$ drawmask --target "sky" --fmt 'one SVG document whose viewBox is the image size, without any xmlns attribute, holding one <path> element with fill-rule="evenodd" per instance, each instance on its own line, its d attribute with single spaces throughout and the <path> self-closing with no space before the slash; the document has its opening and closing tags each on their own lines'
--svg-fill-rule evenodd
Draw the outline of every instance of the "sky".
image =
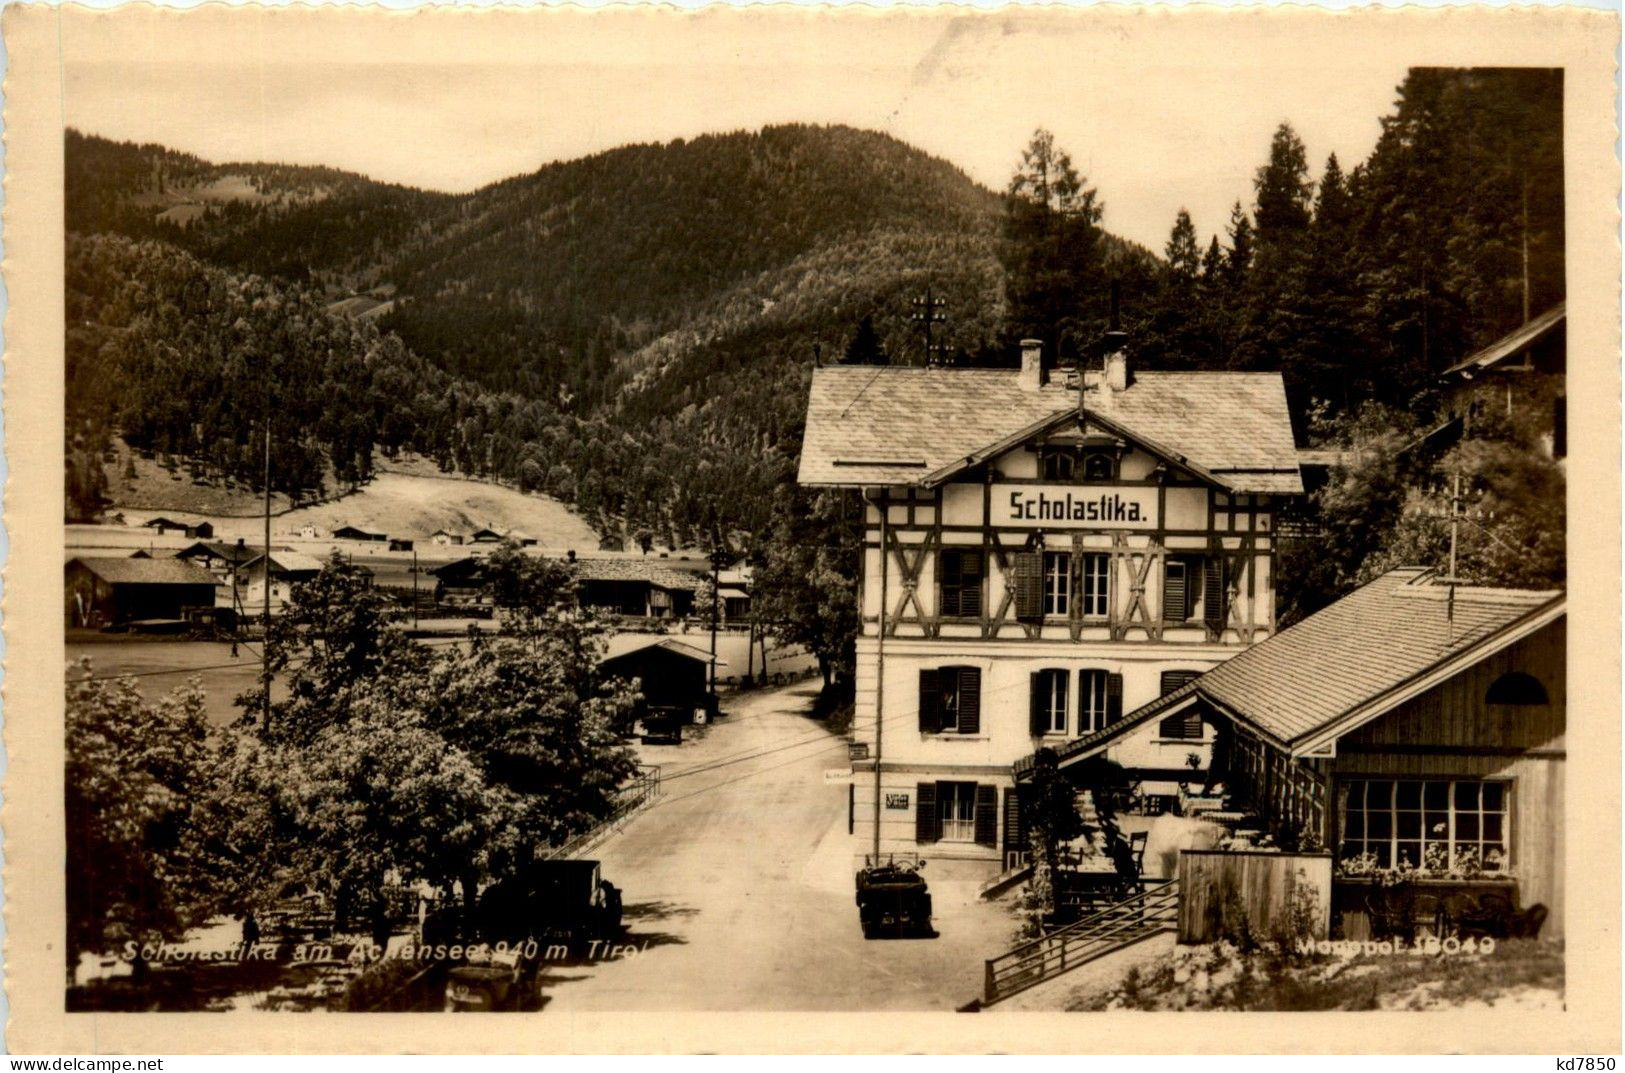
<svg viewBox="0 0 1625 1073">
<path fill-rule="evenodd" d="M 994 190 L 1005 187 L 1034 128 L 1049 128 L 1105 203 L 1107 229 L 1160 252 L 1179 208 L 1190 210 L 1201 238 L 1222 231 L 1233 202 L 1252 203 L 1252 180 L 1279 122 L 1291 122 L 1306 144 L 1315 174 L 1334 150 L 1346 169 L 1370 153 L 1411 58 L 1370 30 L 1308 34 L 1262 13 L 961 12 L 821 13 L 807 11 L 386 13 L 213 7 L 186 12 L 133 9 L 96 13 L 73 11 L 60 24 L 64 123 L 116 139 L 158 142 L 218 162 L 248 160 L 327 165 L 413 186 L 456 192 L 615 146 L 786 122 L 839 123 L 882 131 L 949 161 Z"/>
</svg>

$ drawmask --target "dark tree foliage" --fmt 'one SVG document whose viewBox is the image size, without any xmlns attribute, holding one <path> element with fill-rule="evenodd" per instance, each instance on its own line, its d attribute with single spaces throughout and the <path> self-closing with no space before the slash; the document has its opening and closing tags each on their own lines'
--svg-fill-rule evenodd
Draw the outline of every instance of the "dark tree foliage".
<svg viewBox="0 0 1625 1073">
<path fill-rule="evenodd" d="M 877 333 L 872 315 L 866 314 L 859 322 L 843 354 L 843 364 L 874 365 L 883 365 L 888 363 L 884 348 Z"/>
</svg>

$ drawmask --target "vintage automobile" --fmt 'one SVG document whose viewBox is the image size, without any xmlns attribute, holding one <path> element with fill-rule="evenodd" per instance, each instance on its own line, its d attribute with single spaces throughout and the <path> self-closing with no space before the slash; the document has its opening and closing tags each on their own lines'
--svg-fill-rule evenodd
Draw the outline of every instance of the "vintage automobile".
<svg viewBox="0 0 1625 1073">
<path fill-rule="evenodd" d="M 883 863 L 869 863 L 856 874 L 856 898 L 863 934 L 866 939 L 885 938 L 933 938 L 938 935 L 931 925 L 931 900 L 927 885 L 920 873 L 925 861 L 901 862 L 889 859 Z"/>
<path fill-rule="evenodd" d="M 519 875 L 492 884 L 479 896 L 472 933 L 463 939 L 482 951 L 467 964 L 453 966 L 448 975 L 445 1010 L 517 1010 L 534 1008 L 542 966 L 549 958 L 586 953 L 593 941 L 612 943 L 623 934 L 621 890 L 602 877 L 598 860 L 552 860 L 534 862 Z"/>
</svg>

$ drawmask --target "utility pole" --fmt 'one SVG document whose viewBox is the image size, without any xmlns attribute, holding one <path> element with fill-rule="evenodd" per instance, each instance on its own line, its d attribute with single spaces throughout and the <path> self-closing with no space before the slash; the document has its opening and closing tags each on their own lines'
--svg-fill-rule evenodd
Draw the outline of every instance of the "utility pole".
<svg viewBox="0 0 1625 1073">
<path fill-rule="evenodd" d="M 263 694 L 262 703 L 263 729 L 268 731 L 271 723 L 271 687 L 272 677 L 270 665 L 271 639 L 271 413 L 269 386 L 267 382 L 265 394 L 264 461 L 264 504 L 263 525 L 264 549 L 262 562 L 264 629 L 262 637 L 262 678 Z M 267 361 L 266 369 L 268 381 L 269 365 Z"/>
<path fill-rule="evenodd" d="M 921 324 L 924 338 L 924 349 L 927 365 L 936 364 L 940 348 L 933 344 L 933 324 L 945 322 L 945 315 L 941 312 L 946 304 L 945 300 L 935 296 L 929 287 L 924 296 L 913 299 L 911 303 L 916 310 L 911 316 L 912 320 Z"/>
<path fill-rule="evenodd" d="M 1452 644 L 1454 640 L 1454 628 L 1453 617 L 1457 575 L 1457 551 L 1460 510 L 1460 474 L 1452 477 L 1452 491 L 1450 505 L 1450 532 L 1449 571 L 1447 601 L 1447 644 Z"/>
<path fill-rule="evenodd" d="M 710 655 L 710 691 L 714 696 L 716 689 L 717 638 L 719 613 L 718 591 L 719 587 L 719 572 L 723 563 L 727 561 L 727 555 L 722 546 L 719 535 L 715 542 L 710 556 L 711 572 Z"/>
<path fill-rule="evenodd" d="M 414 539 L 413 546 L 413 564 L 412 569 L 413 591 L 413 621 L 414 631 L 419 628 L 418 572 L 419 572 L 417 547 Z"/>
<path fill-rule="evenodd" d="M 880 530 L 880 602 L 878 611 L 875 743 L 873 791 L 873 864 L 879 866 L 882 782 L 881 763 L 884 714 L 883 703 L 884 673 L 884 641 L 886 629 L 886 613 L 888 558 L 887 538 L 889 508 L 883 497 L 880 502 L 881 523 Z"/>
</svg>

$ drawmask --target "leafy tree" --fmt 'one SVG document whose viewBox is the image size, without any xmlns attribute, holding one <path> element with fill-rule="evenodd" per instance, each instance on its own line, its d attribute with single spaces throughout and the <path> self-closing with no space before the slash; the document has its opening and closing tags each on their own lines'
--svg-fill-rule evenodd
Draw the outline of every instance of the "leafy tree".
<svg viewBox="0 0 1625 1073">
<path fill-rule="evenodd" d="M 65 824 L 67 835 L 67 954 L 70 974 L 81 953 L 100 953 L 129 940 L 175 939 L 218 909 L 214 867 L 199 830 L 194 804 L 208 788 L 204 698 L 195 680 L 152 705 L 145 702 L 132 679 L 97 679 L 88 659 L 80 661 L 81 675 L 68 683 L 66 715 Z"/>
<path fill-rule="evenodd" d="M 826 690 L 838 674 L 848 674 L 854 663 L 857 615 L 858 526 L 840 492 L 826 491 L 809 496 L 800 489 L 782 488 L 779 511 L 755 574 L 754 613 L 768 635 L 785 644 L 802 644 L 817 658 Z"/>
<path fill-rule="evenodd" d="M 1034 870 L 1028 891 L 1035 903 L 1031 908 L 1038 913 L 1046 916 L 1055 912 L 1055 875 L 1059 865 L 1058 846 L 1085 833 L 1085 827 L 1076 807 L 1077 788 L 1059 769 L 1054 751 L 1046 746 L 1034 754 L 1034 765 L 1028 780 L 1021 785 L 1018 799 L 1033 858 Z"/>
</svg>

